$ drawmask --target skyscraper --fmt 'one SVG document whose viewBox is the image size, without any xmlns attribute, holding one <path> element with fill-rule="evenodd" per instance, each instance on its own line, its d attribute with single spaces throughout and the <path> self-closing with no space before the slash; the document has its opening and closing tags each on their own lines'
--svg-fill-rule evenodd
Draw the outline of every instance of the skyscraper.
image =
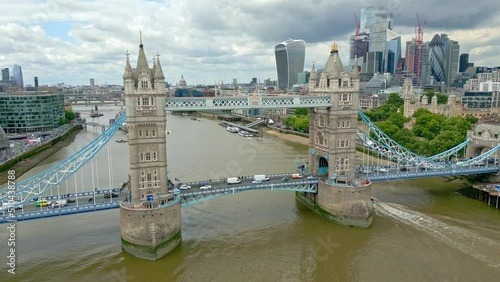
<svg viewBox="0 0 500 282">
<path fill-rule="evenodd" d="M 453 83 L 458 72 L 459 50 L 459 43 L 455 41 L 449 39 L 447 34 L 436 34 L 433 38 L 430 44 L 430 49 L 429 60 L 431 71 L 433 77 L 436 82 L 443 82 L 449 86 Z"/>
<path fill-rule="evenodd" d="M 383 7 L 370 7 L 368 8 L 362 8 L 361 11 L 358 34 L 352 35 L 350 39 L 350 56 L 349 65 L 352 66 L 356 56 L 358 59 L 358 64 L 363 72 L 368 73 L 387 72 L 387 65 L 391 69 L 396 68 L 400 60 L 396 60 L 395 66 L 392 66 L 396 57 L 401 56 L 401 46 L 398 53 L 397 49 L 398 41 L 392 36 L 395 34 L 385 35 L 382 33 L 392 29 L 393 14 L 388 11 Z M 393 40 L 390 53 L 388 52 L 387 43 L 388 39 Z M 385 28 L 375 28 L 375 24 L 385 23 Z M 371 46 L 372 42 L 375 46 Z M 401 44 L 399 38 L 399 45 Z M 372 52 L 370 55 L 368 52 Z"/>
<path fill-rule="evenodd" d="M 90 78 L 90 86 L 93 87 L 95 86 L 95 79 L 94 78 Z"/>
<path fill-rule="evenodd" d="M 349 65 L 352 66 L 356 57 L 357 59 L 358 67 L 361 67 L 361 69 L 365 69 L 364 64 L 366 63 L 366 59 L 369 48 L 369 34 L 365 32 L 359 32 L 357 36 L 355 34 L 351 35 L 350 40 L 350 50 Z"/>
<path fill-rule="evenodd" d="M 414 86 L 423 86 L 428 84 L 429 72 L 429 44 L 421 44 L 419 48 L 419 46 L 414 37 L 411 41 L 407 41 L 406 45 L 405 68 L 405 78 L 411 78 Z"/>
<path fill-rule="evenodd" d="M 360 32 L 372 33 L 374 24 L 384 22 L 388 22 L 388 28 L 392 30 L 393 14 L 391 13 L 383 7 L 371 7 L 367 8 L 361 8 L 360 25 Z"/>
<path fill-rule="evenodd" d="M 433 77 L 435 82 L 445 82 L 445 59 L 444 44 L 442 40 L 440 35 L 436 34 L 433 38 L 430 43 L 429 58 L 429 65 L 430 63 L 432 77 Z"/>
<path fill-rule="evenodd" d="M 10 77 L 9 70 L 8 68 L 4 68 L 3 70 L 2 68 L 2 81 L 5 82 L 10 81 Z"/>
<path fill-rule="evenodd" d="M 444 43 L 445 57 L 445 74 L 446 80 L 445 82 L 447 86 L 451 86 L 455 79 L 458 73 L 459 59 L 459 42 L 449 39 L 448 34 L 441 34 Z"/>
<path fill-rule="evenodd" d="M 397 67 L 401 59 L 401 36 L 392 30 L 390 21 L 375 23 L 372 28 L 369 39 L 369 47 L 367 59 L 367 66 L 364 72 L 369 73 L 379 73 L 388 72 L 394 74 L 396 73 Z"/>
<path fill-rule="evenodd" d="M 20 66 L 16 64 L 13 67 L 12 81 L 14 82 L 17 87 L 19 87 L 20 90 L 23 90 L 24 85 L 23 83 L 23 79 L 21 66 Z"/>
<path fill-rule="evenodd" d="M 305 41 L 301 40 L 294 40 L 290 39 L 275 46 L 275 54 L 277 70 L 278 80 L 278 85 L 279 89 L 284 90 L 289 89 L 298 82 L 298 74 L 304 72 L 305 48 Z"/>
<path fill-rule="evenodd" d="M 465 72 L 468 66 L 469 54 L 465 53 L 460 55 L 459 70 L 459 72 Z"/>
<path fill-rule="evenodd" d="M 38 83 L 38 77 L 34 77 L 34 87 L 37 88 L 38 88 L 39 84 Z"/>
</svg>

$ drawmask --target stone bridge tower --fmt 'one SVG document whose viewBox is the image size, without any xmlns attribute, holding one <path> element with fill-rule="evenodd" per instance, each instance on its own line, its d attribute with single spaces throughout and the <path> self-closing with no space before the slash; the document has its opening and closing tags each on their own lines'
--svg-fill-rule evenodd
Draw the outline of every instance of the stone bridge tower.
<svg viewBox="0 0 500 282">
<path fill-rule="evenodd" d="M 363 227 L 368 227 L 372 224 L 373 206 L 371 199 L 371 184 L 369 180 L 357 178 L 355 172 L 356 138 L 359 103 L 359 75 L 356 63 L 351 74 L 346 72 L 339 56 L 337 47 L 334 43 L 324 69 L 319 76 L 313 64 L 309 84 L 309 95 L 330 95 L 333 106 L 326 109 L 315 108 L 310 110 L 309 141 L 309 171 L 314 175 L 321 177 L 317 194 L 298 194 L 298 199 L 313 209 L 321 215 L 333 221 L 347 225 Z"/>
<path fill-rule="evenodd" d="M 467 138 L 471 140 L 467 147 L 465 159 L 469 159 L 475 157 L 495 147 L 500 145 L 500 118 L 493 118 L 493 119 L 483 122 L 476 124 L 473 129 L 467 131 Z M 498 153 L 491 156 L 493 158 L 498 158 L 500 153 L 496 152 Z"/>
<path fill-rule="evenodd" d="M 180 201 L 168 192 L 166 141 L 166 123 L 165 100 L 167 94 L 164 84 L 164 77 L 158 54 L 154 58 L 153 67 L 149 68 L 141 38 L 136 69 L 131 68 L 130 62 L 127 54 L 124 76 L 124 92 L 127 118 L 129 153 L 129 189 L 130 193 L 128 201 L 121 203 L 120 208 L 121 237 L 123 249 L 136 257 L 153 260 L 159 259 L 174 249 L 181 241 L 181 210 Z"/>
</svg>

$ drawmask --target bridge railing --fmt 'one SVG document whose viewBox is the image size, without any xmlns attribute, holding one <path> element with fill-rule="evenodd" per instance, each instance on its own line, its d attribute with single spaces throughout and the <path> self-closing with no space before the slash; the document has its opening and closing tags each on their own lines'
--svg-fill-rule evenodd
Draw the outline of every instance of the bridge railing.
<svg viewBox="0 0 500 282">
<path fill-rule="evenodd" d="M 4 215 L 0 215 L 0 224 L 5 223 L 9 220 L 15 220 L 19 221 L 24 220 L 28 220 L 58 216 L 73 214 L 91 212 L 97 211 L 101 210 L 112 209 L 119 207 L 119 202 L 117 201 L 99 204 L 79 206 L 80 207 L 59 208 L 41 211 L 23 213 L 17 214 L 12 218 L 10 214 L 6 213 Z"/>
<path fill-rule="evenodd" d="M 237 192 L 253 190 L 260 190 L 264 189 L 269 190 L 304 190 L 316 191 L 316 186 L 319 180 L 309 180 L 307 181 L 300 181 L 284 183 L 280 183 L 266 184 L 262 183 L 236 187 L 224 188 L 203 191 L 195 192 L 189 192 L 180 194 L 181 197 L 191 197 L 201 195 L 210 194 L 229 193 L 233 194 Z M 292 187 L 299 187 L 302 186 L 302 189 L 296 188 L 289 188 Z M 305 186 L 310 186 L 310 189 L 306 189 Z"/>
<path fill-rule="evenodd" d="M 186 185 L 195 186 L 203 185 L 207 183 L 209 184 L 212 183 L 222 183 L 226 182 L 227 178 L 220 178 L 222 179 L 206 180 L 201 181 L 185 182 L 178 182 Z M 270 178 L 274 178 L 291 176 L 291 175 L 295 173 L 296 172 L 291 173 L 287 172 L 287 173 L 267 174 L 263 174 Z M 244 180 L 251 180 L 254 178 L 254 174 L 249 176 L 233 176 L 239 178 L 243 181 Z M 260 174 L 255 174 L 258 175 Z"/>
</svg>

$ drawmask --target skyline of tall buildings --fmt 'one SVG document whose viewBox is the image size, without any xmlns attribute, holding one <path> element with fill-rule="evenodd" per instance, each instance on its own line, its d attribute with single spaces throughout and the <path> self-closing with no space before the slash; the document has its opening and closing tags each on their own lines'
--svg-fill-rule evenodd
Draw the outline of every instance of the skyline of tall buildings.
<svg viewBox="0 0 500 282">
<path fill-rule="evenodd" d="M 354 61 L 357 56 L 358 66 L 363 73 L 372 75 L 376 73 L 381 73 L 388 72 L 395 75 L 401 59 L 401 36 L 393 30 L 393 14 L 383 7 L 370 7 L 368 8 L 362 8 L 360 17 L 359 28 L 356 33 L 350 37 L 350 49 L 349 66 L 354 65 Z"/>
<path fill-rule="evenodd" d="M 402 55 L 401 35 L 393 30 L 394 15 L 383 7 L 361 8 L 360 22 L 355 34 L 350 36 L 350 49 L 349 66 L 354 65 L 354 59 L 358 57 L 358 67 L 368 80 L 376 73 L 390 73 L 401 81 L 405 78 L 411 78 L 414 86 L 422 86 L 432 84 L 444 84 L 450 87 L 454 82 L 459 72 L 469 67 L 468 62 L 462 64 L 462 68 L 459 69 L 459 57 L 460 45 L 458 41 L 451 40 L 446 33 L 437 34 L 428 42 L 423 42 L 423 33 L 416 34 L 416 38 L 406 42 L 406 52 Z"/>
<path fill-rule="evenodd" d="M 274 47 L 276 63 L 278 83 L 278 88 L 281 90 L 291 89 L 294 84 L 297 84 L 298 80 L 298 74 L 304 72 L 305 50 L 305 40 L 294 40 L 290 39 L 285 41 L 278 44 Z"/>
</svg>

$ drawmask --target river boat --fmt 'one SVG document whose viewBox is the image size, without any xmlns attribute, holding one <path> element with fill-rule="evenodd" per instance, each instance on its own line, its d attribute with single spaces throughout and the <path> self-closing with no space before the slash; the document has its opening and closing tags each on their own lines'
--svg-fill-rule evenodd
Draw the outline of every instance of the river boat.
<svg viewBox="0 0 500 282">
<path fill-rule="evenodd" d="M 239 129 L 236 127 L 228 127 L 226 128 L 227 130 L 228 131 L 232 133 L 238 133 Z"/>
<path fill-rule="evenodd" d="M 90 115 L 90 117 L 99 117 L 105 115 L 101 112 L 95 111 L 92 111 Z"/>
</svg>

